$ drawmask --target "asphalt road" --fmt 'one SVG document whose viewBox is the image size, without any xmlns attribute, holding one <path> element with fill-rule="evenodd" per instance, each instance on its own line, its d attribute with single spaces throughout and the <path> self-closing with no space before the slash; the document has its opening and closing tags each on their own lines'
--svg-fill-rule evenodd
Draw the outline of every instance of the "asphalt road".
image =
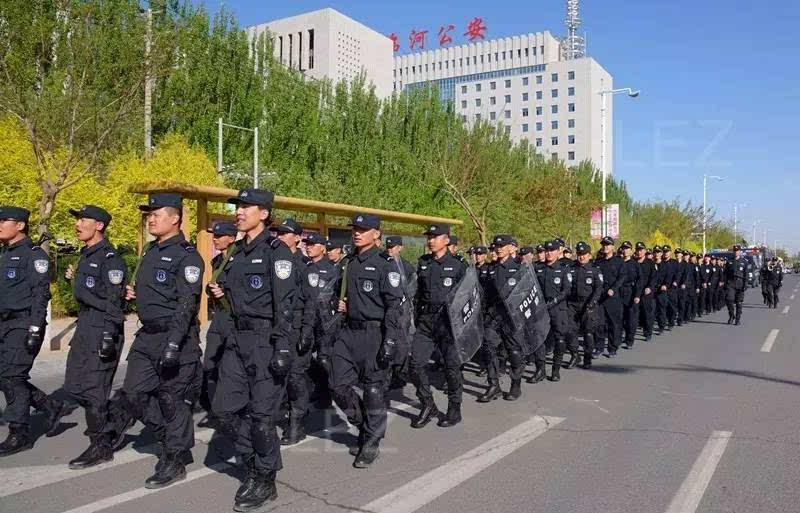
<svg viewBox="0 0 800 513">
<path fill-rule="evenodd" d="M 800 280 L 792 275 L 786 277 L 780 308 L 767 310 L 755 288 L 746 295 L 742 327 L 727 326 L 724 310 L 646 343 L 641 341 L 615 359 L 601 358 L 592 370 L 563 370 L 561 383 L 523 384 L 523 398 L 515 403 L 500 400 L 483 406 L 473 401 L 485 381 L 468 372 L 463 423 L 447 430 L 431 424 L 421 431 L 407 426 L 417 410 L 411 386 L 395 398 L 381 457 L 372 470 L 354 470 L 347 448 L 355 439 L 335 410 L 313 413 L 316 434 L 303 443 L 283 451 L 284 469 L 278 475 L 279 499 L 261 510 L 306 513 L 344 511 L 453 513 L 466 512 L 554 512 L 587 513 L 800 512 L 800 387 L 798 329 L 800 325 Z M 151 438 L 134 436 L 112 462 L 86 471 L 69 471 L 65 463 L 85 449 L 83 414 L 79 409 L 66 417 L 59 436 L 39 439 L 32 450 L 0 460 L 0 511 L 53 513 L 230 512 L 239 472 L 230 462 L 231 446 L 199 428 L 187 480 L 162 490 L 148 491 L 142 487 L 155 462 Z M 60 387 L 60 375 L 37 375 L 35 382 L 50 392 Z M 447 400 L 439 392 L 436 402 L 444 409 Z"/>
</svg>

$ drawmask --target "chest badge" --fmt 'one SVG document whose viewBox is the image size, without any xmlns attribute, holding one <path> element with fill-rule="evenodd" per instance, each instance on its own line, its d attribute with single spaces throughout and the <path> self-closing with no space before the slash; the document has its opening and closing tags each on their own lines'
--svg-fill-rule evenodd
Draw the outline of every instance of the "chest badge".
<svg viewBox="0 0 800 513">
<path fill-rule="evenodd" d="M 509 278 L 507 282 L 510 287 L 514 287 L 515 286 L 517 282 L 515 278 Z"/>
<path fill-rule="evenodd" d="M 251 288 L 256 289 L 261 289 L 263 286 L 263 280 L 261 276 L 257 275 L 252 275 L 249 279 L 249 281 Z"/>
<path fill-rule="evenodd" d="M 367 281 L 364 281 L 362 287 L 365 292 L 371 292 L 373 289 L 373 282 L 369 280 L 365 280 Z"/>
<path fill-rule="evenodd" d="M 451 287 L 453 282 L 451 277 L 446 277 L 445 279 L 444 277 L 443 285 L 446 287 Z"/>
<path fill-rule="evenodd" d="M 90 289 L 95 287 L 95 278 L 92 276 L 87 276 L 85 282 L 85 286 Z"/>
<path fill-rule="evenodd" d="M 587 284 L 591 284 L 593 283 L 593 279 L 591 277 L 587 277 L 585 280 L 586 285 Z"/>
<path fill-rule="evenodd" d="M 155 278 L 157 282 L 161 283 L 165 283 L 167 280 L 167 275 L 166 271 L 159 269 L 157 270 L 156 271 Z"/>
<path fill-rule="evenodd" d="M 15 279 L 17 275 L 16 270 L 16 268 L 8 268 L 6 271 L 6 275 L 7 279 Z"/>
<path fill-rule="evenodd" d="M 559 277 L 555 277 L 553 280 L 554 284 L 560 284 L 561 282 L 561 278 Z"/>
</svg>

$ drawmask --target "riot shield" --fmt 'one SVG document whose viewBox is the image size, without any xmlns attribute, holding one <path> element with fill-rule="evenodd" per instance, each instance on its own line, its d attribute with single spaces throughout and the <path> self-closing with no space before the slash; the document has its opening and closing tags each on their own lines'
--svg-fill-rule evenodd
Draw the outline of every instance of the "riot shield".
<svg viewBox="0 0 800 513">
<path fill-rule="evenodd" d="M 548 310 L 534 271 L 531 265 L 527 263 L 523 263 L 515 277 L 509 280 L 501 291 L 505 313 L 507 333 L 512 336 L 527 341 L 530 351 L 534 351 L 544 343 L 550 328 L 550 320 Z"/>
<path fill-rule="evenodd" d="M 460 357 L 460 364 L 468 362 L 483 344 L 483 324 L 481 314 L 483 299 L 482 290 L 479 284 L 477 273 L 474 266 L 468 266 L 465 274 L 455 289 L 448 294 L 447 311 L 452 335 Z"/>
<path fill-rule="evenodd" d="M 403 364 L 410 352 L 414 334 L 416 330 L 414 320 L 414 302 L 417 286 L 416 273 L 412 273 L 411 280 L 406 275 L 406 269 L 399 255 L 395 255 L 394 260 L 398 270 L 400 277 L 403 296 L 401 306 L 400 324 L 402 334 L 399 341 L 400 345 L 398 348 L 395 364 Z"/>
<path fill-rule="evenodd" d="M 333 277 L 333 279 L 329 279 L 319 291 L 315 299 L 315 307 L 319 317 L 322 330 L 326 333 L 334 329 L 336 324 L 342 316 L 341 314 L 336 311 L 335 306 L 338 295 L 337 285 L 338 281 L 337 277 Z"/>
</svg>

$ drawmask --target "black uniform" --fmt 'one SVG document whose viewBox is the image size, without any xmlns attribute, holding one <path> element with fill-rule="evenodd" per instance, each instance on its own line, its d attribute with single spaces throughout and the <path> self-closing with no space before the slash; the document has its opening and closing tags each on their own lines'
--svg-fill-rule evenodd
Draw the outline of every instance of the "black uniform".
<svg viewBox="0 0 800 513">
<path fill-rule="evenodd" d="M 600 269 L 603 275 L 604 293 L 600 302 L 605 317 L 606 327 L 605 334 L 608 338 L 608 354 L 615 354 L 621 342 L 623 329 L 623 308 L 620 289 L 626 278 L 626 274 L 623 260 L 616 255 L 611 258 L 595 261 L 595 265 Z M 604 337 L 598 337 L 596 341 L 600 345 L 595 349 L 602 351 L 604 344 Z M 607 293 L 613 290 L 613 296 Z"/>
<path fill-rule="evenodd" d="M 657 262 L 653 260 L 656 278 L 655 281 L 656 288 L 655 293 L 655 318 L 658 325 L 658 335 L 662 334 L 664 330 L 668 328 L 668 312 L 670 300 L 669 297 L 669 289 L 671 284 L 667 276 L 667 271 L 668 267 L 665 261 Z"/>
<path fill-rule="evenodd" d="M 547 337 L 552 340 L 553 348 L 553 355 L 551 376 L 554 380 L 560 378 L 560 370 L 566 348 L 566 341 L 571 338 L 572 328 L 567 307 L 565 301 L 570 291 L 572 280 L 572 275 L 569 269 L 562 266 L 562 264 L 557 261 L 550 265 L 545 264 L 536 271 L 538 281 L 541 287 L 543 296 L 547 304 L 550 321 L 550 330 Z M 577 347 L 570 347 L 574 358 Z"/>
<path fill-rule="evenodd" d="M 590 367 L 594 348 L 594 335 L 598 319 L 601 314 L 599 303 L 603 293 L 603 276 L 599 269 L 589 264 L 584 265 L 576 260 L 569 269 L 572 287 L 567 298 L 567 305 L 574 327 L 570 334 L 569 346 L 577 348 L 577 335 L 583 336 L 584 361 L 584 367 Z"/>
<path fill-rule="evenodd" d="M 777 308 L 779 300 L 778 294 L 782 285 L 783 273 L 783 269 L 779 263 L 775 263 L 767 268 L 767 274 L 762 276 L 762 280 L 766 280 L 766 287 L 765 285 L 768 307 Z"/>
<path fill-rule="evenodd" d="M 662 281 L 667 287 L 666 318 L 668 330 L 675 326 L 676 322 L 680 323 L 678 316 L 679 314 L 679 264 L 676 259 L 672 258 L 663 262 L 662 267 L 663 274 Z"/>
<path fill-rule="evenodd" d="M 447 314 L 447 301 L 449 293 L 457 287 L 466 272 L 466 265 L 459 259 L 447 252 L 439 260 L 429 253 L 420 257 L 417 270 L 416 319 L 416 328 L 411 353 L 411 367 L 413 375 L 416 379 L 417 396 L 424 407 L 431 404 L 435 407 L 426 367 L 434 349 L 438 349 L 443 359 L 447 384 L 448 404 L 459 405 L 462 401 L 462 376 L 460 368 L 461 363 L 457 347 L 453 341 Z"/>
<path fill-rule="evenodd" d="M 719 279 L 715 291 L 715 310 L 720 311 L 726 303 L 726 289 L 728 278 L 725 272 L 725 268 L 728 262 L 722 262 L 718 264 L 718 275 Z"/>
<path fill-rule="evenodd" d="M 686 283 L 687 303 L 684 310 L 685 311 L 684 318 L 688 321 L 694 320 L 697 316 L 698 287 L 699 287 L 700 272 L 699 265 L 690 261 L 686 263 L 688 269 Z"/>
<path fill-rule="evenodd" d="M 633 258 L 624 261 L 625 278 L 620 289 L 620 297 L 624 308 L 623 314 L 624 341 L 630 349 L 634 344 L 634 339 L 639 322 L 639 313 L 644 284 L 640 270 L 640 264 Z"/>
<path fill-rule="evenodd" d="M 711 313 L 711 308 L 710 304 L 713 267 L 710 263 L 708 264 L 703 263 L 699 267 L 699 287 L 700 289 L 698 301 L 698 310 L 699 314 L 703 315 Z"/>
<path fill-rule="evenodd" d="M 327 318 L 333 319 L 335 307 L 332 303 L 322 304 L 319 295 L 321 291 L 334 288 L 338 277 L 338 267 L 327 258 L 323 257 L 317 262 L 310 263 L 306 270 L 306 277 L 308 285 L 317 284 L 311 287 L 314 306 L 313 314 L 314 316 L 313 327 L 315 359 L 309 373 L 311 379 L 314 384 L 316 399 L 323 405 L 330 406 L 332 385 L 331 361 L 333 346 L 338 328 L 338 322 L 326 330 L 323 324 Z M 323 309 L 327 310 L 323 317 Z"/>
<path fill-rule="evenodd" d="M 647 342 L 652 337 L 655 320 L 656 302 L 656 297 L 658 285 L 658 277 L 659 273 L 654 261 L 646 258 L 639 263 L 639 268 L 642 285 L 642 292 L 640 306 L 640 318 L 642 321 L 643 333 Z"/>
<path fill-rule="evenodd" d="M 743 257 L 726 262 L 724 270 L 724 277 L 726 285 L 726 303 L 729 315 L 729 323 L 735 320 L 736 324 L 740 324 L 741 321 L 742 307 L 744 295 L 747 285 L 748 261 Z"/>
<path fill-rule="evenodd" d="M 227 300 L 217 300 L 209 295 L 209 308 L 212 315 L 210 324 L 206 336 L 206 343 L 203 364 L 203 389 L 201 393 L 201 403 L 206 410 L 211 411 L 214 395 L 218 382 L 219 366 L 226 343 L 232 332 L 233 328 L 232 320 Z M 223 262 L 225 255 L 225 251 L 215 256 L 212 260 L 212 272 L 216 272 L 220 267 L 224 265 L 217 278 L 217 282 L 220 286 L 224 286 L 226 273 L 230 266 L 230 261 Z"/>
<path fill-rule="evenodd" d="M 123 307 L 125 280 L 125 264 L 109 242 L 104 239 L 90 247 L 83 248 L 74 273 L 74 294 L 79 306 L 76 330 L 71 342 L 67 361 L 64 388 L 67 393 L 85 408 L 87 433 L 92 443 L 110 452 L 110 435 L 111 427 L 108 423 L 108 401 L 124 338 L 123 326 L 124 320 Z M 104 343 L 108 346 L 101 351 L 101 347 Z"/>
</svg>

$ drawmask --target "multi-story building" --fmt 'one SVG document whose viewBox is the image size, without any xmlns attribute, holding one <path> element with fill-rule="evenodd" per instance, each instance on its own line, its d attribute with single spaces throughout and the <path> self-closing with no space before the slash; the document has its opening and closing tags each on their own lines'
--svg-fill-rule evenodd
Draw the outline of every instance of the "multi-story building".
<svg viewBox="0 0 800 513">
<path fill-rule="evenodd" d="M 378 98 L 390 97 L 392 90 L 391 72 L 393 49 L 393 43 L 389 38 L 330 8 L 315 11 L 260 24 L 247 29 L 250 37 L 256 37 L 268 30 L 273 39 L 275 57 L 286 66 L 301 71 L 308 77 L 315 79 L 329 78 L 334 84 L 344 80 L 351 81 L 364 71 L 368 82 L 374 84 Z"/>
<path fill-rule="evenodd" d="M 452 102 L 456 113 L 467 125 L 483 120 L 501 125 L 515 142 L 526 138 L 540 154 L 560 159 L 571 165 L 590 159 L 598 168 L 603 162 L 608 170 L 613 169 L 612 136 L 613 105 L 612 96 L 599 93 L 613 88 L 612 76 L 591 57 L 567 58 L 563 54 L 559 40 L 546 31 L 531 34 L 477 42 L 394 57 L 393 90 L 398 92 L 420 87 L 438 87 L 442 99 Z M 606 102 L 603 114 L 603 96 Z"/>
</svg>

